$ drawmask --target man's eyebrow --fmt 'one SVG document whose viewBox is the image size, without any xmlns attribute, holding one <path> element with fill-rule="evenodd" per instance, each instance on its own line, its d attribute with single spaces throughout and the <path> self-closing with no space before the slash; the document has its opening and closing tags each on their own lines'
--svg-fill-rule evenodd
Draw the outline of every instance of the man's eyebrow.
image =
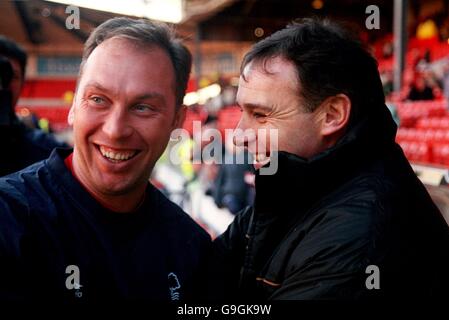
<svg viewBox="0 0 449 320">
<path fill-rule="evenodd" d="M 156 98 L 157 99 L 161 99 L 164 103 L 165 101 L 165 97 L 163 94 L 156 92 L 149 92 L 140 95 L 135 98 L 135 100 L 139 100 L 152 99 Z M 92 81 L 88 83 L 87 82 L 86 87 L 93 87 L 105 92 L 110 92 L 112 91 L 108 89 L 103 86 L 99 83 L 95 81 Z"/>
<path fill-rule="evenodd" d="M 137 95 L 136 100 L 155 99 L 154 98 L 163 100 L 165 103 L 165 96 L 163 94 L 156 92 L 151 92 L 147 93 L 138 96 Z"/>
<path fill-rule="evenodd" d="M 273 109 L 268 106 L 259 104 L 251 103 L 245 103 L 241 105 L 241 107 L 253 110 L 254 109 L 256 109 L 264 111 L 273 111 L 271 110 Z"/>
<path fill-rule="evenodd" d="M 108 92 L 111 90 L 109 90 L 100 84 L 100 83 L 93 81 L 89 82 L 84 86 L 87 87 L 93 87 L 101 90 L 102 91 Z"/>
</svg>

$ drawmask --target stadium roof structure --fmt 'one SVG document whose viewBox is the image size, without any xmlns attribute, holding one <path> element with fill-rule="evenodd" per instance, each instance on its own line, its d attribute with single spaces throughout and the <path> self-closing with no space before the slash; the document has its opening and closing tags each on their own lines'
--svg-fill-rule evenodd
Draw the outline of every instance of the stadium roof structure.
<svg viewBox="0 0 449 320">
<path fill-rule="evenodd" d="M 200 21 L 203 40 L 215 39 L 220 40 L 245 41 L 255 41 L 262 36 L 266 36 L 284 27 L 290 22 L 298 18 L 311 17 L 331 18 L 347 22 L 352 26 L 359 28 L 365 28 L 365 21 L 368 16 L 366 12 L 367 5 L 377 5 L 380 12 L 380 30 L 372 32 L 376 37 L 392 31 L 393 19 L 393 0 L 373 0 L 368 2 L 361 0 L 286 0 L 279 1 L 273 0 L 243 0 L 235 1 L 214 14 Z"/>
<path fill-rule="evenodd" d="M 79 6 L 80 16 L 80 29 L 68 29 L 65 24 L 70 13 L 66 13 L 67 4 L 40 0 L 30 0 L 26 1 L 20 0 L 0 1 L 0 33 L 16 41 L 31 53 L 80 54 L 83 44 L 91 30 L 106 20 L 116 16 L 122 16 L 137 17 L 135 16 L 87 8 Z M 234 0 L 179 0 L 183 5 L 183 13 L 177 29 L 182 33 L 189 33 L 190 26 L 209 17 L 236 1 Z M 158 2 L 166 0 L 141 0 L 142 3 Z M 108 5 L 109 1 L 104 3 Z"/>
<path fill-rule="evenodd" d="M 177 23 L 179 32 L 191 34 L 200 25 L 202 40 L 254 41 L 259 37 L 253 34 L 256 28 L 262 28 L 263 34 L 267 35 L 285 25 L 295 18 L 309 16 L 331 16 L 356 22 L 360 24 L 364 23 L 366 2 L 358 0 L 285 0 L 281 1 L 271 0 L 169 0 L 168 2 L 180 2 L 182 6 L 182 16 Z M 28 50 L 41 53 L 49 50 L 53 52 L 80 52 L 83 43 L 91 30 L 104 21 L 112 17 L 122 14 L 80 7 L 80 29 L 67 29 L 65 23 L 68 16 L 66 12 L 67 4 L 41 0 L 15 1 L 0 1 L 0 33 L 5 35 L 19 42 Z M 392 2 L 385 0 L 374 0 L 369 3 L 378 5 L 381 10 L 382 27 L 391 31 L 392 11 Z M 157 6 L 159 2 L 164 3 L 168 0 L 129 0 Z M 113 2 L 107 1 L 98 3 L 108 4 Z M 81 2 L 86 0 L 72 0 Z M 67 2 L 71 0 L 61 0 Z"/>
</svg>

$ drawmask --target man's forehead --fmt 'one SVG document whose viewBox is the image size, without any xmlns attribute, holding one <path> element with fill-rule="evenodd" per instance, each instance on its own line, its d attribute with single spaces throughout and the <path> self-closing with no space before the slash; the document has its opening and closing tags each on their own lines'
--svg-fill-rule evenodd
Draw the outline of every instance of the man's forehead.
<svg viewBox="0 0 449 320">
<path fill-rule="evenodd" d="M 260 59 L 256 59 L 249 62 L 244 68 L 242 74 L 245 79 L 250 77 L 254 75 L 261 74 L 276 77 L 284 75 L 287 76 L 292 76 L 296 81 L 296 71 L 295 64 L 285 58 L 278 56 Z"/>
<path fill-rule="evenodd" d="M 85 73 L 89 73 L 89 77 L 99 78 L 105 75 L 97 70 L 113 72 L 121 67 L 126 66 L 131 68 L 135 71 L 137 70 L 141 73 L 161 73 L 162 67 L 167 67 L 173 70 L 172 74 L 174 79 L 174 71 L 170 58 L 164 49 L 155 44 L 149 44 L 138 43 L 137 40 L 117 36 L 108 39 L 101 43 L 94 49 L 81 67 L 83 69 L 80 75 L 79 81 L 84 80 Z M 135 59 L 147 62 L 142 64 L 137 68 L 133 68 Z M 168 69 L 163 69 L 166 79 L 168 76 Z"/>
<path fill-rule="evenodd" d="M 131 54 L 143 55 L 146 53 L 161 50 L 157 45 L 149 44 L 144 44 L 140 43 L 136 40 L 123 37 L 116 36 L 105 40 L 93 49 L 88 58 L 86 62 L 87 64 L 94 57 L 98 55 L 119 55 L 124 53 Z"/>
</svg>

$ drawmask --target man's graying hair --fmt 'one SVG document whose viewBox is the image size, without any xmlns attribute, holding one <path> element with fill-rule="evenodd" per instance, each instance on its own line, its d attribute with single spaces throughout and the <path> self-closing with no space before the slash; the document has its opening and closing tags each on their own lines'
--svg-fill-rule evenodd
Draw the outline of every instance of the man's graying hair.
<svg viewBox="0 0 449 320">
<path fill-rule="evenodd" d="M 177 106 L 182 105 L 184 96 L 186 91 L 191 69 L 192 59 L 191 55 L 187 48 L 181 42 L 181 40 L 176 38 L 174 32 L 167 24 L 140 19 L 141 20 L 137 20 L 122 17 L 109 19 L 97 27 L 90 35 L 85 44 L 80 70 L 80 76 L 87 59 L 96 47 L 106 40 L 114 37 L 125 38 L 140 44 L 151 46 L 156 46 L 166 51 L 172 63 L 174 69 L 176 102 Z"/>
<path fill-rule="evenodd" d="M 341 26 L 328 20 L 304 19 L 295 22 L 255 44 L 245 56 L 241 66 L 241 73 L 244 77 L 243 71 L 246 65 L 253 61 L 261 64 L 264 71 L 269 72 L 266 67 L 266 62 L 271 58 L 280 57 L 294 63 L 299 83 L 298 92 L 307 112 L 312 112 L 327 98 L 341 93 L 346 95 L 350 98 L 352 105 L 350 120 L 350 126 L 369 113 L 384 105 L 385 99 L 376 61 L 361 42 Z"/>
</svg>

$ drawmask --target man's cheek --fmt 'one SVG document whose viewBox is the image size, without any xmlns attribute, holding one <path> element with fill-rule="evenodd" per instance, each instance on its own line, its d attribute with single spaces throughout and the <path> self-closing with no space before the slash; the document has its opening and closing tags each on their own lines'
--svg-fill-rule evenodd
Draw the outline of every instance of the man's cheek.
<svg viewBox="0 0 449 320">
<path fill-rule="evenodd" d="M 252 141 L 248 141 L 247 148 L 249 153 L 254 154 L 258 153 L 257 152 L 257 139 L 256 139 Z"/>
</svg>

